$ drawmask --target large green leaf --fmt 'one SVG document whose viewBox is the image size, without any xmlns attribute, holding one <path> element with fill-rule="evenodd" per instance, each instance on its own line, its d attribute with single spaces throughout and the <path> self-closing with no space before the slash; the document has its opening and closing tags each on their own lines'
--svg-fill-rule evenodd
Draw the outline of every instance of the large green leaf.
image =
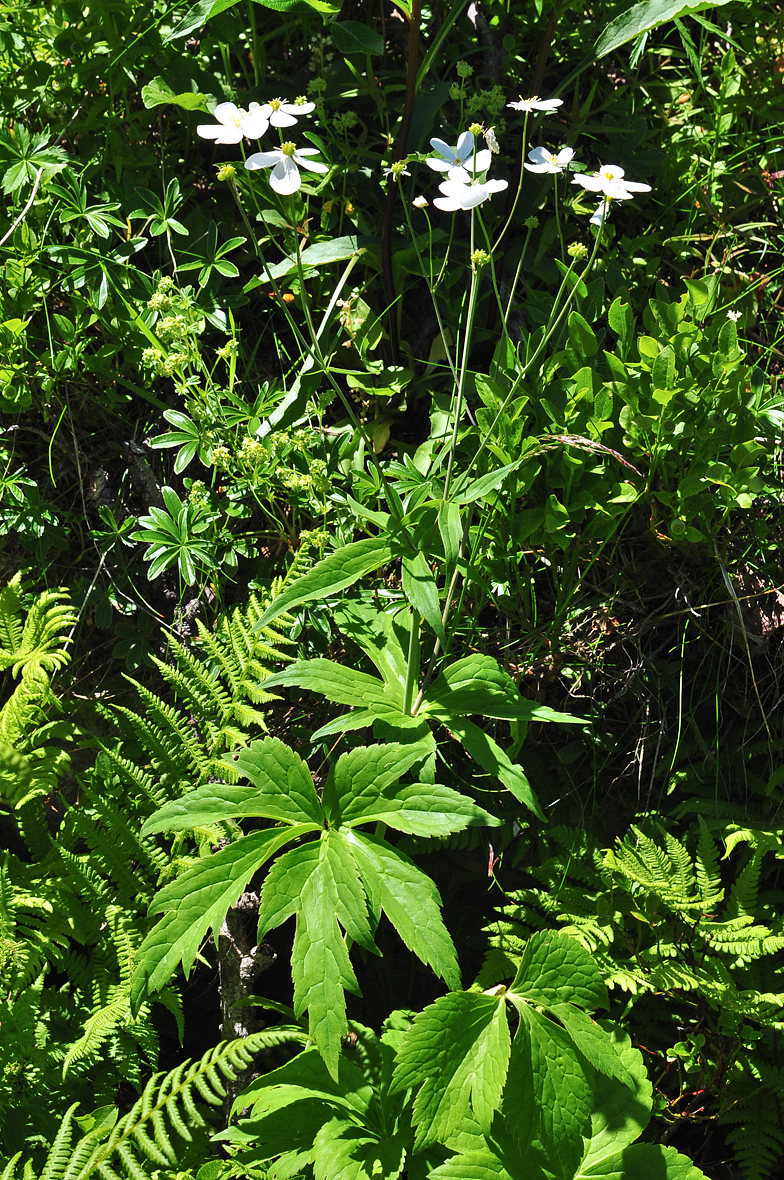
<svg viewBox="0 0 784 1180">
<path fill-rule="evenodd" d="M 229 908 L 233 906 L 255 872 L 286 843 L 307 832 L 307 828 L 290 827 L 255 832 L 243 837 L 212 856 L 202 859 L 157 894 L 150 907 L 151 914 L 168 911 L 145 939 L 138 952 L 131 987 L 131 1008 L 135 1015 L 147 996 L 163 987 L 169 981 L 179 961 L 188 971 L 208 930 L 218 928 Z"/>
<path fill-rule="evenodd" d="M 506 1124 L 524 1149 L 528 1147 L 532 1131 L 548 1161 L 548 1167 L 559 1180 L 572 1180 L 583 1154 L 583 1137 L 589 1133 L 593 1095 L 592 1072 L 575 1048 L 565 1030 L 528 1004 L 519 1007 L 521 1020 L 512 1048 L 503 1105 Z"/>
<path fill-rule="evenodd" d="M 440 913 L 441 898 L 432 880 L 421 872 L 409 858 L 382 840 L 353 830 L 347 837 L 358 867 L 372 911 L 377 918 L 383 910 L 397 930 L 404 943 L 454 990 L 460 987 L 460 976 L 455 949 Z"/>
<path fill-rule="evenodd" d="M 577 941 L 560 932 L 540 931 L 531 936 L 527 944 L 515 978 L 507 994 L 509 999 L 520 1009 L 531 1002 L 548 1007 L 560 1003 L 573 1003 L 589 1010 L 608 1007 L 607 991 L 595 960 Z"/>
<path fill-rule="evenodd" d="M 526 721 L 535 720 L 586 724 L 584 720 L 568 714 L 563 714 L 522 697 L 510 675 L 502 669 L 492 657 L 476 653 L 455 662 L 443 670 L 425 697 L 419 711 L 442 719 L 476 714 L 501 719 Z"/>
<path fill-rule="evenodd" d="M 337 1080 L 328 1070 L 322 1056 L 312 1048 L 307 1048 L 282 1066 L 262 1074 L 252 1082 L 235 1101 L 233 1112 L 250 1107 L 253 1116 L 276 1109 L 281 1105 L 311 1097 L 323 1100 L 340 1109 L 365 1116 L 373 1098 L 373 1091 L 358 1067 L 344 1055 L 340 1057 Z"/>
<path fill-rule="evenodd" d="M 273 602 L 256 625 L 256 630 L 267 626 L 282 614 L 306 602 L 323 598 L 347 588 L 362 577 L 388 563 L 391 559 L 392 551 L 388 536 L 366 538 L 348 545 L 327 556 L 312 569 L 284 590 Z"/>
<path fill-rule="evenodd" d="M 427 756 L 427 749 L 416 744 L 406 745 L 392 744 L 357 747 L 341 756 L 330 772 L 322 794 L 322 805 L 331 826 L 371 821 L 365 817 L 379 801 L 383 804 L 387 793 L 394 799 L 396 782 L 417 762 Z"/>
<path fill-rule="evenodd" d="M 575 1179 L 591 1177 L 597 1180 L 706 1180 L 705 1174 L 686 1156 L 678 1152 L 675 1148 L 646 1143 L 637 1143 L 623 1149 L 616 1155 L 597 1162 L 588 1173 L 580 1170 Z"/>
<path fill-rule="evenodd" d="M 413 1111 L 416 1130 L 415 1149 L 422 1149 L 433 1143 L 446 1141 L 458 1127 L 471 1104 L 480 1127 L 487 1132 L 499 1107 L 506 1076 L 510 1045 L 505 998 L 465 992 L 455 992 L 441 997 L 419 1014 L 404 1039 L 396 1061 L 392 1092 L 417 1088 Z"/>
<path fill-rule="evenodd" d="M 501 748 L 478 726 L 466 718 L 459 717 L 441 718 L 447 728 L 460 742 L 485 773 L 498 778 L 516 798 L 526 806 L 540 819 L 544 820 L 544 815 L 522 768 L 517 764 L 513 763 Z"/>
<path fill-rule="evenodd" d="M 593 50 L 594 60 L 605 56 L 641 34 L 652 30 L 667 22 L 700 12 L 728 2 L 728 0 L 698 0 L 692 3 L 685 3 L 681 0 L 642 0 L 625 11 L 608 24 L 596 40 Z"/>
<path fill-rule="evenodd" d="M 265 688 L 295 686 L 319 693 L 336 703 L 356 707 L 374 706 L 382 712 L 391 712 L 399 710 L 403 702 L 402 690 L 398 692 L 397 686 L 388 687 L 376 677 L 323 658 L 308 660 L 298 660 L 282 671 L 264 681 Z"/>
<path fill-rule="evenodd" d="M 377 953 L 367 918 L 366 902 L 356 864 L 342 836 L 334 831 L 327 831 L 320 840 L 292 850 L 278 860 L 266 878 L 262 889 L 258 921 L 259 939 L 291 915 L 296 913 L 296 927 L 291 961 L 294 986 L 294 1009 L 297 1017 L 307 1010 L 310 1032 L 333 1077 L 337 1077 L 341 1040 L 348 1032 L 344 990 L 360 994 L 341 929 L 366 949 Z"/>
<path fill-rule="evenodd" d="M 640 1051 L 634 1047 L 628 1034 L 609 1022 L 602 1022 L 602 1028 L 632 1082 L 633 1090 L 617 1079 L 598 1073 L 594 1083 L 594 1108 L 591 1118 L 591 1136 L 580 1170 L 590 1172 L 594 1166 L 603 1167 L 605 1160 L 615 1156 L 639 1137 L 648 1125 L 652 1107 L 652 1086 Z"/>
<path fill-rule="evenodd" d="M 346 236 L 315 244 L 303 250 L 300 256 L 301 265 L 306 268 L 314 268 L 339 261 L 344 261 L 361 251 L 354 236 Z M 263 284 L 270 278 L 277 280 L 297 271 L 296 257 L 288 257 L 280 262 L 266 268 L 263 276 L 249 282 L 243 290 L 247 293 L 256 286 Z"/>
<path fill-rule="evenodd" d="M 313 1170 L 314 1180 L 395 1180 L 400 1175 L 405 1161 L 406 1151 L 410 1136 L 405 1129 L 389 1137 L 381 1137 L 372 1131 L 346 1120 L 335 1120 L 321 1128 L 314 1142 Z"/>
<path fill-rule="evenodd" d="M 232 767 L 251 780 L 252 786 L 208 783 L 167 804 L 147 820 L 142 829 L 142 835 L 158 832 L 187 830 L 224 820 L 246 817 L 269 818 L 285 822 L 322 827 L 324 817 L 311 776 L 304 762 L 281 740 L 268 737 L 233 756 L 227 755 L 224 760 L 231 763 Z"/>
<path fill-rule="evenodd" d="M 181 92 L 175 92 L 162 76 L 156 76 L 151 82 L 142 87 L 141 95 L 144 106 L 149 109 L 161 105 L 173 104 L 187 110 L 208 110 L 207 97 L 202 93 L 192 90 Z"/>
</svg>

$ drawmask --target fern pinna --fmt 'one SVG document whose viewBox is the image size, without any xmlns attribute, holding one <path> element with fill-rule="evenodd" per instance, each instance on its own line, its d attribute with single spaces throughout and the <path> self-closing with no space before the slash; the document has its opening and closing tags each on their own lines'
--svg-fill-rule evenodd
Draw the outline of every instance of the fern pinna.
<svg viewBox="0 0 784 1180">
<path fill-rule="evenodd" d="M 784 1100 L 784 1076 L 777 1066 L 784 1009 L 780 973 L 784 957 L 784 921 L 781 916 L 781 894 L 770 879 L 784 853 L 784 841 L 775 833 L 724 825 L 725 851 L 723 859 L 705 820 L 701 816 L 691 849 L 653 820 L 643 830 L 635 827 L 609 851 L 587 832 L 557 827 L 542 834 L 529 873 L 536 883 L 513 894 L 514 904 L 502 907 L 488 930 L 490 946 L 477 983 L 482 987 L 512 972 L 530 931 L 557 927 L 593 952 L 609 989 L 619 998 L 627 1027 L 633 1010 L 633 1027 L 658 1078 L 667 1117 L 722 1127 L 747 1180 L 764 1180 L 784 1154 L 784 1128 L 772 1109 Z"/>
</svg>

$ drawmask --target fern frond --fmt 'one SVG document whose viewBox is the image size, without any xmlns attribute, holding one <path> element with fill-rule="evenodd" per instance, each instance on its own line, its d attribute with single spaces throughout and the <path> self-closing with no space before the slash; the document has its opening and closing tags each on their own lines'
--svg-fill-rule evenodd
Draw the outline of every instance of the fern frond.
<svg viewBox="0 0 784 1180">
<path fill-rule="evenodd" d="M 38 595 L 29 608 L 23 626 L 20 621 L 21 597 L 21 576 L 17 575 L 0 594 L 0 669 L 10 668 L 13 676 L 24 675 L 35 669 L 51 672 L 65 665 L 70 660 L 64 632 L 75 625 L 77 616 L 68 599 L 68 591 L 64 589 L 45 591 Z"/>
<path fill-rule="evenodd" d="M 196 1063 L 185 1062 L 169 1073 L 152 1077 L 129 1112 L 115 1123 L 109 1134 L 89 1132 L 71 1152 L 72 1125 L 76 1104 L 67 1112 L 48 1157 L 40 1180 L 86 1180 L 96 1172 L 106 1180 L 152 1180 L 137 1152 L 159 1167 L 170 1169 L 176 1167 L 178 1157 L 172 1133 L 189 1141 L 193 1127 L 203 1127 L 205 1122 L 196 1105 L 197 1095 L 210 1106 L 220 1105 L 225 1090 L 219 1074 L 231 1079 L 246 1068 L 260 1050 L 291 1041 L 305 1043 L 308 1037 L 300 1027 L 283 1026 L 255 1033 L 241 1041 L 223 1042 L 211 1049 Z M 184 1137 L 179 1134 L 184 1126 L 187 1132 Z"/>
</svg>

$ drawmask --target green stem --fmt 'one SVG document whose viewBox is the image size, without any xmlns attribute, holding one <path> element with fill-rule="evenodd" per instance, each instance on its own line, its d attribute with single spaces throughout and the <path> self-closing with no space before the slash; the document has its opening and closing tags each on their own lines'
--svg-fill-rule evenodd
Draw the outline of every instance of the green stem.
<svg viewBox="0 0 784 1180">
<path fill-rule="evenodd" d="M 479 283 L 477 271 L 472 267 L 471 282 L 466 320 L 462 345 L 462 357 L 455 404 L 454 419 L 443 496 L 444 501 L 448 499 L 456 448 L 457 438 L 462 411 L 464 388 L 476 309 Z M 471 212 L 471 237 L 470 246 L 472 255 L 474 251 L 474 210 Z"/>
<path fill-rule="evenodd" d="M 411 607 L 411 627 L 409 637 L 409 647 L 407 656 L 406 679 L 404 689 L 403 715 L 410 715 L 412 711 L 412 703 L 418 678 L 419 666 L 419 652 L 418 648 L 420 637 L 420 626 L 416 612 Z"/>
</svg>

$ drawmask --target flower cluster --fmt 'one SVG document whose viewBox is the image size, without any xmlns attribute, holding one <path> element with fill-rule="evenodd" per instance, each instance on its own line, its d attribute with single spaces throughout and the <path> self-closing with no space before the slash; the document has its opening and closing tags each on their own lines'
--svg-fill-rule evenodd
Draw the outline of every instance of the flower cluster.
<svg viewBox="0 0 784 1180">
<path fill-rule="evenodd" d="M 197 125 L 197 133 L 204 138 L 212 139 L 219 144 L 239 144 L 243 138 L 260 139 L 270 127 L 281 129 L 295 126 L 300 116 L 312 113 L 316 104 L 298 97 L 294 103 L 279 99 L 274 99 L 263 105 L 251 102 L 248 111 L 231 103 L 218 104 L 213 113 L 219 124 Z M 314 148 L 299 148 L 292 142 L 282 142 L 279 148 L 250 155 L 244 163 L 248 170 L 271 168 L 270 183 L 275 191 L 282 195 L 291 195 L 301 188 L 300 168 L 319 173 L 328 173 L 328 166 L 309 158 L 320 153 Z"/>
<path fill-rule="evenodd" d="M 443 195 L 432 202 L 437 208 L 450 212 L 472 209 L 483 203 L 491 194 L 503 191 L 509 186 L 506 180 L 487 180 L 486 175 L 492 160 L 492 153 L 488 148 L 476 150 L 476 141 L 473 129 L 462 133 L 454 149 L 437 137 L 430 140 L 431 145 L 437 154 L 427 159 L 426 163 L 432 170 L 446 174 L 446 178 L 439 186 L 439 190 Z"/>
</svg>

